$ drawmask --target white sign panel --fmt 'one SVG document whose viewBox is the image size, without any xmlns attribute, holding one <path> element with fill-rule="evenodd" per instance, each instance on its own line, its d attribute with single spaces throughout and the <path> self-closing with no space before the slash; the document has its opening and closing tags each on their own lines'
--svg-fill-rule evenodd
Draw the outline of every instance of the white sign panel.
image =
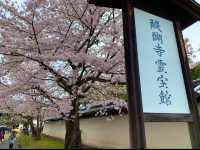
<svg viewBox="0 0 200 150">
<path fill-rule="evenodd" d="M 178 50 L 175 33 L 174 29 L 173 22 L 168 20 L 151 14 L 141 10 L 135 8 L 135 17 L 136 33 L 138 54 L 139 68 L 141 88 L 143 107 L 144 113 L 167 113 L 188 114 L 190 113 L 186 91 L 184 82 Z"/>
</svg>

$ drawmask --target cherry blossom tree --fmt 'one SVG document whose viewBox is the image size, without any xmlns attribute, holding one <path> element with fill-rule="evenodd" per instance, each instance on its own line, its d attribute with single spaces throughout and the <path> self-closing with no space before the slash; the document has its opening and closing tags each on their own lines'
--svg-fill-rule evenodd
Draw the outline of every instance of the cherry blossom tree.
<svg viewBox="0 0 200 150">
<path fill-rule="evenodd" d="M 125 75 L 122 31 L 121 14 L 119 10 L 100 8 L 88 4 L 86 0 L 25 0 L 22 5 L 6 0 L 1 0 L 0 3 L 0 91 L 0 98 L 6 101 L 5 97 L 12 96 L 18 94 L 22 94 L 31 97 L 35 94 L 30 91 L 37 93 L 37 97 L 43 97 L 42 104 L 48 104 L 48 108 L 54 108 L 66 121 L 66 127 L 65 148 L 75 148 L 80 145 L 81 137 L 79 122 L 79 102 L 86 98 L 92 100 L 96 97 L 95 93 L 101 93 L 101 99 L 118 100 L 119 98 L 115 92 L 107 92 L 113 90 L 103 90 L 109 88 L 113 89 L 115 84 L 126 84 Z M 30 105 L 30 101 L 26 100 L 28 104 L 24 102 L 20 105 L 13 107 L 17 113 L 21 111 L 29 113 L 35 112 L 36 106 L 40 107 L 42 105 Z"/>
<path fill-rule="evenodd" d="M 196 66 L 199 65 L 199 61 L 194 61 L 195 58 L 199 55 L 200 49 L 200 48 L 196 49 L 193 48 L 191 43 L 190 42 L 189 38 L 185 38 L 184 41 L 185 42 L 185 46 L 189 62 L 190 66 L 191 70 L 192 69 Z"/>
<path fill-rule="evenodd" d="M 58 102 L 53 103 L 44 97 L 39 93 L 33 92 L 35 93 L 31 93 L 29 90 L 28 92 L 24 92 L 19 94 L 17 94 L 10 96 L 10 95 L 0 99 L 1 106 L 0 107 L 1 111 L 5 114 L 9 114 L 12 118 L 16 120 L 20 123 L 20 122 L 24 124 L 27 129 L 29 125 L 30 125 L 32 133 L 32 136 L 37 139 L 41 139 L 41 134 L 43 130 L 45 120 L 49 119 L 50 118 L 57 118 L 61 117 L 61 113 L 65 113 L 66 114 L 70 112 L 61 112 L 61 108 L 59 105 L 63 106 L 63 104 L 61 104 L 64 100 L 61 102 L 56 101 Z M 69 104 L 65 106 L 65 110 L 69 110 L 71 109 L 67 107 L 71 107 Z M 36 125 L 34 124 L 34 120 L 36 120 Z"/>
</svg>

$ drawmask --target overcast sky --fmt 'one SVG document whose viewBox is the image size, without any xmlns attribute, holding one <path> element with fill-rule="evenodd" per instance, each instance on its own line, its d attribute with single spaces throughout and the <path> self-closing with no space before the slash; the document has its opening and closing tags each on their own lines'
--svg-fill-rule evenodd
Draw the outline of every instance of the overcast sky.
<svg viewBox="0 0 200 150">
<path fill-rule="evenodd" d="M 183 31 L 183 35 L 186 39 L 186 37 L 189 38 L 190 42 L 191 43 L 193 48 L 195 49 L 193 50 L 196 50 L 200 48 L 200 21 L 199 21 L 195 23 L 194 24 L 187 28 Z M 196 62 L 200 62 L 200 52 L 196 53 L 197 55 L 197 57 L 193 60 Z M 200 0 L 196 0 L 199 4 L 200 4 Z"/>
<path fill-rule="evenodd" d="M 200 21 L 198 22 L 197 22 L 191 26 L 187 28 L 183 31 L 184 37 L 188 37 L 190 40 L 194 48 L 200 48 Z M 200 0 L 196 0 L 199 4 L 200 4 Z"/>
</svg>

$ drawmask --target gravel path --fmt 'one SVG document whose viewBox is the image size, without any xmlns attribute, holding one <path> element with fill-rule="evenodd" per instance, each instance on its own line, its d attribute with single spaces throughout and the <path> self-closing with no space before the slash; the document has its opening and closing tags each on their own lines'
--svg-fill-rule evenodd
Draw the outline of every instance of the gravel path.
<svg viewBox="0 0 200 150">
<path fill-rule="evenodd" d="M 3 141 L 5 142 L 0 143 L 0 149 L 9 149 L 9 146 L 8 141 Z M 21 149 L 19 145 L 15 144 L 14 145 L 13 149 Z"/>
</svg>

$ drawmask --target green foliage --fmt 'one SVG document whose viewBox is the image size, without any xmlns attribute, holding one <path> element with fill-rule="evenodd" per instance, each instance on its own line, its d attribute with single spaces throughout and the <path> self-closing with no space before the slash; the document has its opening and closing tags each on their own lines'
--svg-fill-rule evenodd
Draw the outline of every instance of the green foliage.
<svg viewBox="0 0 200 150">
<path fill-rule="evenodd" d="M 200 65 L 197 65 L 196 67 L 191 70 L 192 81 L 193 80 L 195 80 L 200 78 Z"/>
<path fill-rule="evenodd" d="M 128 101 L 128 95 L 125 93 L 120 93 L 116 95 L 118 96 L 116 97 L 118 97 L 126 101 L 127 103 Z"/>
<path fill-rule="evenodd" d="M 60 140 L 50 138 L 46 136 L 42 136 L 41 140 L 34 140 L 31 135 L 27 136 L 29 135 L 20 134 L 17 138 L 17 143 L 21 145 L 23 149 L 64 149 L 64 142 Z"/>
<path fill-rule="evenodd" d="M 127 90 L 126 91 L 127 87 L 126 85 L 117 84 L 115 85 L 114 85 L 117 90 L 117 93 L 115 93 L 115 96 L 126 101 L 127 103 L 128 99 Z"/>
<path fill-rule="evenodd" d="M 4 114 L 0 116 L 0 125 L 4 125 L 11 128 L 16 127 L 19 125 L 20 121 L 17 116 L 9 114 Z"/>
<path fill-rule="evenodd" d="M 12 124 L 11 117 L 9 115 L 4 115 L 0 116 L 0 125 L 12 126 L 10 125 Z"/>
</svg>

